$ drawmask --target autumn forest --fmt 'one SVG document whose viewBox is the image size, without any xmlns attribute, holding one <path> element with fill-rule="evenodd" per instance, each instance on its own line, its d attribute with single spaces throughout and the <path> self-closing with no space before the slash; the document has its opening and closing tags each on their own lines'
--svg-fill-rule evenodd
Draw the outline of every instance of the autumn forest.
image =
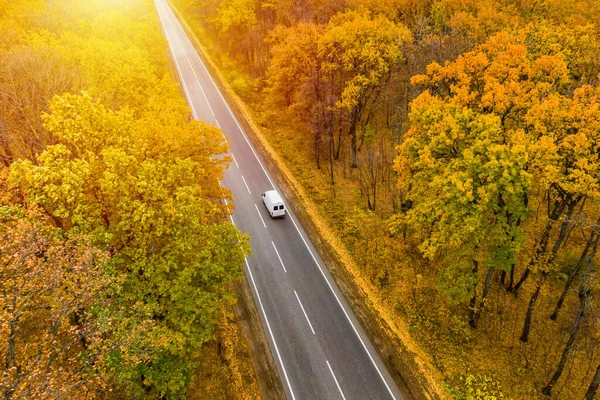
<svg viewBox="0 0 600 400">
<path fill-rule="evenodd" d="M 169 0 L 243 112 L 253 132 L 302 201 L 326 245 L 345 269 L 386 335 L 412 357 L 423 398 L 474 399 L 592 399 L 600 397 L 600 279 L 600 81 L 600 2 L 593 0 Z M 232 194 L 218 183 L 230 162 L 227 143 L 217 127 L 191 119 L 152 0 L 0 0 L 0 342 L 3 398 L 260 398 L 246 340 L 236 323 L 234 283 L 242 282 L 244 258 L 251 253 L 250 238 L 229 222 Z"/>
</svg>

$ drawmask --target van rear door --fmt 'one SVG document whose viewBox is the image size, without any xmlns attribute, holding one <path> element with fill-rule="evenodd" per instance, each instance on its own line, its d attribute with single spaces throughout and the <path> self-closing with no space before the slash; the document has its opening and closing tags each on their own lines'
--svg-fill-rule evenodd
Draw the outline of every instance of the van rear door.
<svg viewBox="0 0 600 400">
<path fill-rule="evenodd" d="M 285 215 L 285 206 L 283 200 L 279 194 L 276 190 L 270 190 L 263 193 L 263 201 L 271 217 L 281 217 Z"/>
</svg>

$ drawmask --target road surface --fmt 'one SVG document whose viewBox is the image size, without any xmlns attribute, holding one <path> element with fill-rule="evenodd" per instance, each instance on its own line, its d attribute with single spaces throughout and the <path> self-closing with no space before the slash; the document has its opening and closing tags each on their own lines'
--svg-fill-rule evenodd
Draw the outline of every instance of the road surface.
<svg viewBox="0 0 600 400">
<path fill-rule="evenodd" d="M 182 86 L 194 117 L 219 126 L 230 143 L 230 151 L 233 161 L 221 184 L 232 191 L 236 207 L 231 221 L 250 236 L 253 255 L 246 260 L 245 271 L 288 399 L 361 399 L 404 399 L 327 270 L 303 228 L 290 209 L 284 219 L 272 220 L 261 201 L 261 192 L 278 187 L 270 177 L 172 11 L 164 0 L 154 0 Z"/>
</svg>

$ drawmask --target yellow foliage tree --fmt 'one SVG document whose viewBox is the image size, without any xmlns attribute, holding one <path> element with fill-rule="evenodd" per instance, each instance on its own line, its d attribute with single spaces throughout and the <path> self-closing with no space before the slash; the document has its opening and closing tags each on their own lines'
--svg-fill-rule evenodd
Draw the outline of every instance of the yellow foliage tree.
<svg viewBox="0 0 600 400">
<path fill-rule="evenodd" d="M 330 21 L 318 44 L 318 50 L 324 74 L 329 74 L 332 81 L 341 82 L 336 107 L 347 116 L 347 131 L 351 141 L 352 167 L 357 167 L 357 127 L 367 110 L 376 102 L 383 84 L 388 79 L 392 66 L 403 58 L 402 48 L 411 42 L 412 38 L 410 31 L 403 25 L 395 24 L 381 15 L 372 17 L 365 11 L 349 11 L 335 15 Z"/>
<path fill-rule="evenodd" d="M 178 127 L 148 129 L 141 135 L 136 134 L 136 122 L 128 111 L 113 112 L 85 95 L 66 95 L 52 100 L 51 113 L 44 117 L 46 129 L 57 138 L 58 144 L 47 147 L 34 163 L 25 160 L 12 165 L 12 177 L 30 203 L 40 205 L 61 229 L 88 232 L 99 246 L 105 246 L 117 268 L 126 276 L 114 311 L 119 313 L 122 323 L 114 327 L 116 337 L 138 327 L 149 327 L 148 333 L 137 337 L 133 346 L 111 353 L 106 367 L 109 374 L 128 383 L 128 390 L 133 394 L 152 392 L 175 395 L 185 390 L 194 364 L 193 356 L 214 330 L 222 307 L 234 300 L 228 284 L 242 276 L 241 266 L 248 247 L 247 241 L 225 218 L 229 208 L 219 202 L 222 192 L 218 182 L 222 173 L 221 159 L 212 160 L 210 154 L 225 153 L 227 146 L 217 128 L 193 122 Z M 165 143 L 158 151 L 149 147 L 158 141 L 157 134 Z"/>
</svg>

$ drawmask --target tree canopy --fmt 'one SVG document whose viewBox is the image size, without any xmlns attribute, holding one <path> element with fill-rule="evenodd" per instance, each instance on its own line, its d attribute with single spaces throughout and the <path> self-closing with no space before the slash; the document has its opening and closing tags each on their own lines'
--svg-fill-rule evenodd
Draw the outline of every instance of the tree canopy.
<svg viewBox="0 0 600 400">
<path fill-rule="evenodd" d="M 23 29 L 0 52 L 0 91 L 2 179 L 1 216 L 4 304 L 0 334 L 0 348 L 10 356 L 2 377 L 6 397 L 96 397 L 104 390 L 113 390 L 116 396 L 184 398 L 206 344 L 213 339 L 226 311 L 236 301 L 231 284 L 241 279 L 243 260 L 250 250 L 247 237 L 228 222 L 231 194 L 219 184 L 228 162 L 228 144 L 218 128 L 192 120 L 184 99 L 170 74 L 166 48 L 152 2 L 139 1 L 126 5 L 76 1 L 67 3 L 23 2 L 2 8 L 1 21 L 12 18 Z"/>
</svg>

